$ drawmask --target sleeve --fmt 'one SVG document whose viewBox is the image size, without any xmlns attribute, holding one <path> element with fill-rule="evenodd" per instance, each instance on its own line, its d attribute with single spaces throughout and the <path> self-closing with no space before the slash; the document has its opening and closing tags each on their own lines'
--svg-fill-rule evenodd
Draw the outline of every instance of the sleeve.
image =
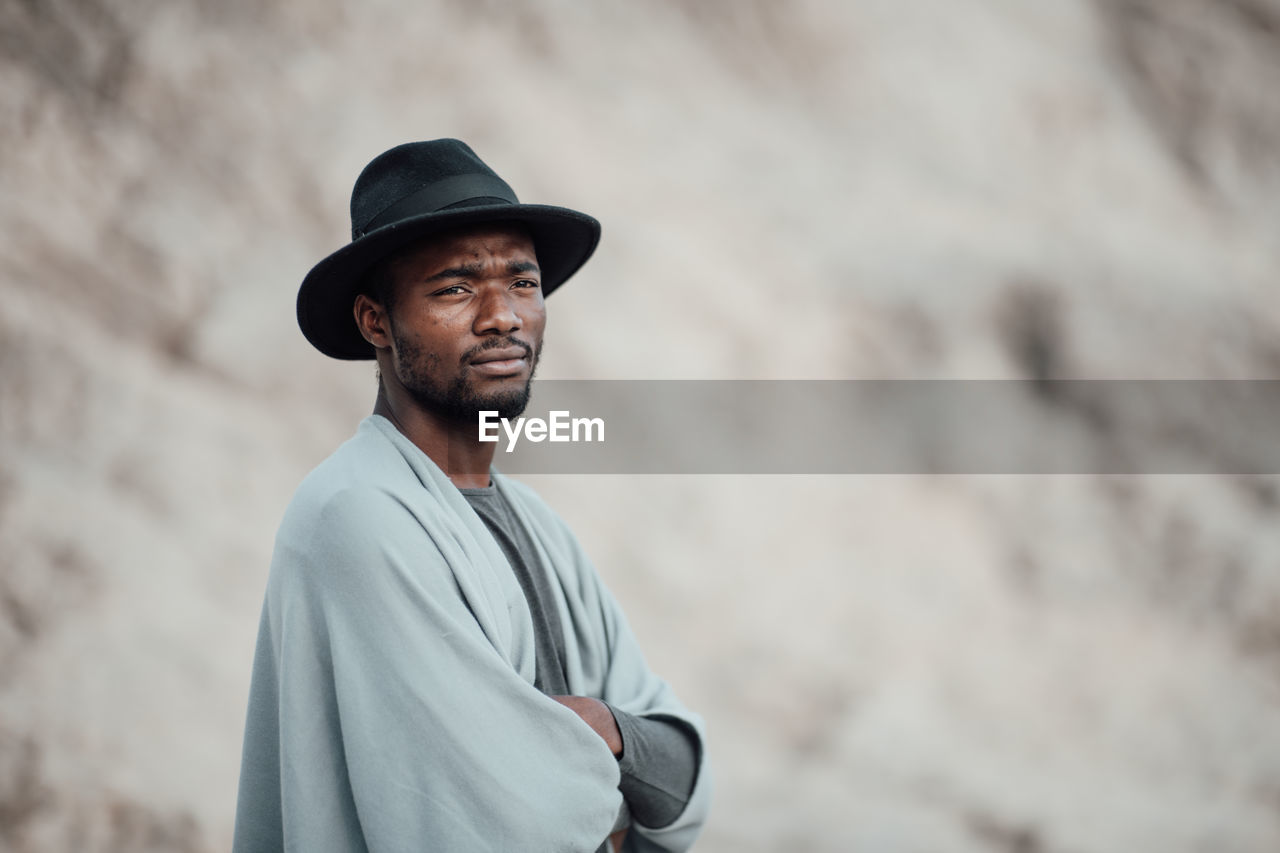
<svg viewBox="0 0 1280 853">
<path fill-rule="evenodd" d="M 621 803 L 617 762 L 599 737 L 571 711 L 543 695 L 520 676 L 485 637 L 432 533 L 393 496 L 371 489 L 341 494 L 327 503 L 314 530 L 278 548 L 269 593 L 279 709 L 279 757 L 283 831 L 286 850 L 422 850 L 596 850 L 611 829 Z"/>
<path fill-rule="evenodd" d="M 675 718 L 636 716 L 610 706 L 621 736 L 623 750 L 618 760 L 621 777 L 619 788 L 635 822 L 647 827 L 660 828 L 671 823 L 681 815 L 694 789 L 699 761 L 699 739 L 689 726 Z"/>
<path fill-rule="evenodd" d="M 598 613 L 601 636 L 600 661 L 582 663 L 583 669 L 594 669 L 600 672 L 599 699 L 627 714 L 644 718 L 665 718 L 679 722 L 694 743 L 697 758 L 692 787 L 682 811 L 673 821 L 654 827 L 636 821 L 628 833 L 624 848 L 627 853 L 678 853 L 689 849 L 700 833 L 709 813 L 712 789 L 712 777 L 706 745 L 706 729 L 702 718 L 684 706 L 668 683 L 650 669 L 621 607 L 601 579 L 569 530 L 563 527 L 564 534 L 574 552 L 579 574 L 580 593 Z"/>
</svg>

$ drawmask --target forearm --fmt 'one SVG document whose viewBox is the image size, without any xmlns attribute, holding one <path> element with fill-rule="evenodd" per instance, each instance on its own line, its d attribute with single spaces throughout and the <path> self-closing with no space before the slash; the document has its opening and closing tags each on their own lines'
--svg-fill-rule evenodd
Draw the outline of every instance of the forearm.
<svg viewBox="0 0 1280 853">
<path fill-rule="evenodd" d="M 601 700 L 589 697 L 562 695 L 552 695 L 551 698 L 571 709 L 603 739 L 616 758 L 624 749 L 620 731 L 610 707 Z"/>
<path fill-rule="evenodd" d="M 610 706 L 624 747 L 618 759 L 621 778 L 619 787 L 636 822 L 649 828 L 660 828 L 670 824 L 680 817 L 689 801 L 696 783 L 700 756 L 700 743 L 695 733 L 676 718 L 636 716 Z"/>
<path fill-rule="evenodd" d="M 595 698 L 559 695 L 551 697 L 572 710 L 600 736 L 618 759 L 621 776 L 619 788 L 635 821 L 645 827 L 660 828 L 674 822 L 682 814 L 695 786 L 700 755 L 700 744 L 696 734 L 677 719 L 668 717 L 646 717 L 627 713 Z"/>
</svg>

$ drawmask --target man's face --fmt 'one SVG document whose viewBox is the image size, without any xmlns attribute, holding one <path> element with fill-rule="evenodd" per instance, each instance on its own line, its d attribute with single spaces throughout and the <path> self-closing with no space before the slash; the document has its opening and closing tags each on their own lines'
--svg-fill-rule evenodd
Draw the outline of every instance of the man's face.
<svg viewBox="0 0 1280 853">
<path fill-rule="evenodd" d="M 504 418 L 516 418 L 525 408 L 542 344 L 545 310 L 533 241 L 518 225 L 488 224 L 435 236 L 407 252 L 391 265 L 395 294 L 388 319 L 391 336 L 391 362 L 397 379 L 421 407 L 449 420 L 474 422 L 480 410 L 495 410 Z"/>
</svg>

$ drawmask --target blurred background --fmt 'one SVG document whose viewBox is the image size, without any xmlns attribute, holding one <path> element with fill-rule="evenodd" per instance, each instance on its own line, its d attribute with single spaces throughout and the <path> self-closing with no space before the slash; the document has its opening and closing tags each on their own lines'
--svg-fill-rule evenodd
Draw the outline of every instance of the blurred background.
<svg viewBox="0 0 1280 853">
<path fill-rule="evenodd" d="M 274 531 L 294 487 L 372 408 L 373 367 L 332 361 L 309 349 L 293 321 L 296 286 L 313 263 L 348 240 L 347 198 L 356 173 L 377 153 L 404 140 L 465 138 L 526 200 L 578 207 L 604 222 L 598 256 L 551 301 L 543 377 L 567 379 L 1280 378 L 1280 3 L 1275 0 L 874 0 L 567 2 L 274 0 L 0 0 L 0 851 L 221 851 L 229 846 L 251 657 Z M 529 480 L 571 524 L 624 604 L 653 665 L 710 724 L 718 793 L 699 851 L 1265 852 L 1280 849 L 1280 477 L 540 476 Z"/>
</svg>

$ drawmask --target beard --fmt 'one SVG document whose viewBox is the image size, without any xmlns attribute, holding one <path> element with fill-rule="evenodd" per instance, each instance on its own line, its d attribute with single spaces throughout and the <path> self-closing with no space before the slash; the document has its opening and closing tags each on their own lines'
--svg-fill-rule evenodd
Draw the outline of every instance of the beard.
<svg viewBox="0 0 1280 853">
<path fill-rule="evenodd" d="M 391 323 L 391 332 L 398 356 L 395 366 L 396 375 L 403 386 L 420 405 L 444 419 L 461 424 L 477 423 L 480 411 L 496 411 L 499 418 L 512 419 L 519 417 L 527 406 L 531 393 L 531 385 L 541 351 L 540 341 L 536 347 L 511 337 L 494 338 L 468 350 L 460 360 L 457 373 L 452 380 L 442 379 L 441 358 L 433 353 L 426 353 L 417 341 L 402 337 Z M 523 349 L 530 362 L 529 378 L 520 386 L 482 393 L 467 379 L 466 365 L 484 350 L 517 347 Z"/>
</svg>

